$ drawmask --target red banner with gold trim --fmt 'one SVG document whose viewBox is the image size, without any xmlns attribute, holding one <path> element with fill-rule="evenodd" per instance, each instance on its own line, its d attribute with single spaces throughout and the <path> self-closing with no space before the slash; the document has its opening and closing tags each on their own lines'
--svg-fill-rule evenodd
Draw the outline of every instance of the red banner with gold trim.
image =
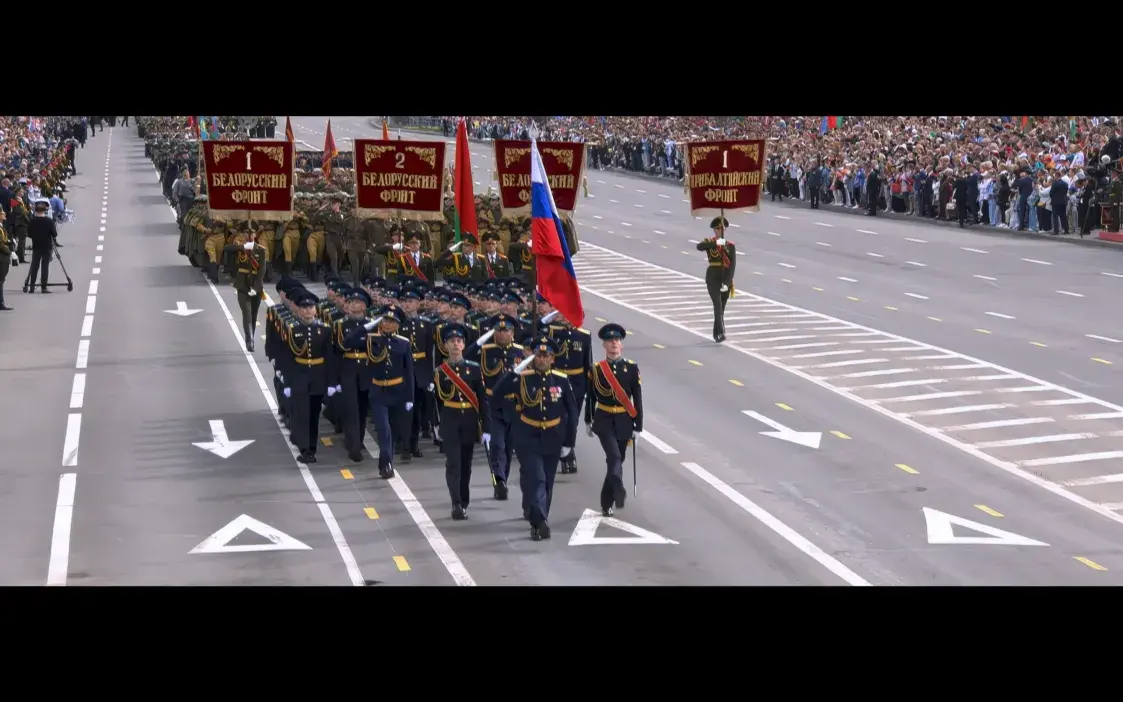
<svg viewBox="0 0 1123 702">
<path fill-rule="evenodd" d="M 691 216 L 718 215 L 724 210 L 747 209 L 754 212 L 758 210 L 766 169 L 766 140 L 752 140 L 692 142 L 686 145 L 686 190 L 690 198 Z"/>
<path fill-rule="evenodd" d="M 443 141 L 416 141 L 369 139 L 356 139 L 354 154 L 356 207 L 360 216 L 387 219 L 391 217 L 417 221 L 444 220 L 443 209 L 446 145 Z"/>
<path fill-rule="evenodd" d="M 498 178 L 501 208 L 504 217 L 529 216 L 531 183 L 530 142 L 519 140 L 496 140 L 494 144 L 495 154 L 495 170 Z M 559 214 L 572 214 L 576 206 L 578 193 L 585 178 L 586 154 L 585 144 L 574 142 L 539 142 L 538 146 Z"/>
<path fill-rule="evenodd" d="M 203 164 L 209 213 L 213 219 L 221 220 L 288 221 L 293 218 L 294 144 L 285 140 L 255 141 L 219 141 L 207 140 L 201 142 L 204 157 Z"/>
</svg>

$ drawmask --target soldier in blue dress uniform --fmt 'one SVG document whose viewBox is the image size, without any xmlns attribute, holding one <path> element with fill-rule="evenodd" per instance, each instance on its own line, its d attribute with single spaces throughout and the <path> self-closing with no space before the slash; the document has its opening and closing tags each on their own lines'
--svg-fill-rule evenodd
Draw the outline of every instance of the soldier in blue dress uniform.
<svg viewBox="0 0 1123 702">
<path fill-rule="evenodd" d="M 365 351 L 368 360 L 366 379 L 370 402 L 370 416 L 375 426 L 379 449 L 378 466 L 380 477 L 388 479 L 393 477 L 394 435 L 402 435 L 401 429 L 409 418 L 414 405 L 415 387 L 413 359 L 409 340 L 397 334 L 403 316 L 400 309 L 392 307 L 382 309 L 380 318 L 352 331 L 344 340 L 344 347 L 350 351 Z"/>
<path fill-rule="evenodd" d="M 467 518 L 467 508 L 470 502 L 470 484 L 474 447 L 481 440 L 486 446 L 490 441 L 491 412 L 480 365 L 464 358 L 464 350 L 467 334 L 466 328 L 458 323 L 450 323 L 444 326 L 444 337 L 448 358 L 434 370 L 432 378 L 439 415 L 441 434 L 445 458 L 446 480 L 452 506 L 452 518 L 459 521 Z"/>
<path fill-rule="evenodd" d="M 488 321 L 488 328 L 495 331 L 490 343 L 482 344 L 479 351 L 480 364 L 491 407 L 492 427 L 489 448 L 494 497 L 498 500 L 505 500 L 509 497 L 507 484 L 514 447 L 512 443 L 512 420 L 517 409 L 514 392 L 506 397 L 494 396 L 494 389 L 505 372 L 510 371 L 529 354 L 524 347 L 514 342 L 517 320 L 500 313 Z"/>
<path fill-rule="evenodd" d="M 592 367 L 584 415 L 587 434 L 598 437 L 605 454 L 607 470 L 600 496 L 602 511 L 605 516 L 611 516 L 615 509 L 623 508 L 627 494 L 623 479 L 623 464 L 629 442 L 634 443 L 634 439 L 642 432 L 643 412 L 640 370 L 638 364 L 623 357 L 623 341 L 626 337 L 626 330 L 618 324 L 608 323 L 597 332 L 606 352 L 606 359 Z"/>
<path fill-rule="evenodd" d="M 363 456 L 362 451 L 369 407 L 368 357 L 365 350 L 349 350 L 345 344 L 347 337 L 357 330 L 362 329 L 368 321 L 367 312 L 373 302 L 364 290 L 350 290 L 345 301 L 346 316 L 335 321 L 332 328 L 333 346 L 338 359 L 335 398 L 344 436 L 344 443 L 349 459 L 354 462 L 362 462 Z"/>
<path fill-rule="evenodd" d="M 535 340 L 533 346 L 532 368 L 504 374 L 494 390 L 494 395 L 502 397 L 514 392 L 519 409 L 513 420 L 513 439 L 520 466 L 520 485 L 523 495 L 524 515 L 531 524 L 531 540 L 550 539 L 551 533 L 548 521 L 553 488 L 559 461 L 574 445 L 579 422 L 578 406 L 567 376 L 551 367 L 559 348 L 551 338 L 543 336 Z"/>
<path fill-rule="evenodd" d="M 418 314 L 421 297 L 421 293 L 410 284 L 398 293 L 403 314 L 403 320 L 399 330 L 400 335 L 410 340 L 410 345 L 415 371 L 415 402 L 401 447 L 401 459 L 405 464 L 415 458 L 423 457 L 419 444 L 422 432 L 428 433 L 434 410 L 432 398 L 434 364 L 433 359 L 433 328 L 430 322 L 424 319 Z"/>
<path fill-rule="evenodd" d="M 558 317 L 556 322 L 550 323 L 548 333 L 558 346 L 558 353 L 553 367 L 567 376 L 576 395 L 579 413 L 587 391 L 587 383 L 593 367 L 591 333 L 583 328 L 575 327 L 562 317 Z M 577 472 L 576 456 L 571 443 L 570 450 L 562 460 L 561 470 L 562 474 L 572 474 Z"/>
<path fill-rule="evenodd" d="M 319 421 L 324 396 L 334 394 L 334 387 L 329 388 L 328 379 L 334 376 L 334 355 L 331 349 L 331 330 L 316 318 L 317 297 L 305 291 L 295 302 L 297 319 L 286 328 L 282 360 L 283 395 L 290 400 L 289 416 L 293 442 L 300 451 L 299 461 L 306 464 L 315 463 Z"/>
</svg>

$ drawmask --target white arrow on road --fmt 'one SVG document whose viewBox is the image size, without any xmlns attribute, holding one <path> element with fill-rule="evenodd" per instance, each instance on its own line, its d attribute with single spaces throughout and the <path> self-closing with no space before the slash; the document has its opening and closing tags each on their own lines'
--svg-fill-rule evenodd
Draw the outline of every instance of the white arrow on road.
<svg viewBox="0 0 1123 702">
<path fill-rule="evenodd" d="M 190 316 L 201 311 L 201 309 L 188 309 L 186 302 L 182 301 L 177 301 L 177 310 L 165 310 L 166 313 L 184 317 Z"/>
<path fill-rule="evenodd" d="M 822 432 L 800 432 L 787 427 L 756 412 L 747 410 L 742 413 L 772 428 L 776 431 L 760 432 L 764 436 L 780 439 L 814 449 L 819 449 L 822 436 Z"/>
<path fill-rule="evenodd" d="M 193 442 L 194 446 L 208 451 L 222 458 L 228 458 L 254 442 L 254 440 L 247 440 L 231 441 L 227 435 L 223 420 L 209 420 L 213 440 L 209 442 Z"/>
</svg>

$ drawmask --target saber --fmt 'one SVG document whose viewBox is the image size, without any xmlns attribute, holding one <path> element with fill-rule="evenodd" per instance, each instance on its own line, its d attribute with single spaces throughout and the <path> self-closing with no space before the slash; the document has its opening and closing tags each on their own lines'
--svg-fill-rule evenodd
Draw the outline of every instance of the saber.
<svg viewBox="0 0 1123 702">
<path fill-rule="evenodd" d="M 638 495 L 637 472 L 636 444 L 634 437 L 630 442 L 632 446 L 633 462 L 633 494 L 634 496 Z"/>
<path fill-rule="evenodd" d="M 559 310 L 555 310 L 540 318 L 540 324 L 548 324 L 555 318 L 559 315 Z"/>
</svg>

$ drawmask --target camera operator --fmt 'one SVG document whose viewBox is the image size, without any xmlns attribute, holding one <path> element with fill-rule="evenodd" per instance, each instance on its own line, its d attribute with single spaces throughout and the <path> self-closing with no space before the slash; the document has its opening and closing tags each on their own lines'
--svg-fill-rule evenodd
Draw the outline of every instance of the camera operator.
<svg viewBox="0 0 1123 702">
<path fill-rule="evenodd" d="M 11 242 L 8 236 L 6 226 L 6 214 L 0 209 L 0 311 L 9 311 L 13 309 L 5 305 L 3 286 L 10 268 L 12 264 L 18 264 L 18 259 L 11 246 Z"/>
<path fill-rule="evenodd" d="M 51 207 L 48 200 L 37 200 L 34 204 L 34 215 L 28 226 L 28 235 L 32 241 L 32 255 L 31 266 L 27 279 L 27 292 L 34 293 L 36 275 L 41 270 L 40 278 L 41 292 L 45 294 L 50 292 L 48 288 L 49 266 L 53 253 L 57 231 L 56 225 L 51 215 Z"/>
</svg>

